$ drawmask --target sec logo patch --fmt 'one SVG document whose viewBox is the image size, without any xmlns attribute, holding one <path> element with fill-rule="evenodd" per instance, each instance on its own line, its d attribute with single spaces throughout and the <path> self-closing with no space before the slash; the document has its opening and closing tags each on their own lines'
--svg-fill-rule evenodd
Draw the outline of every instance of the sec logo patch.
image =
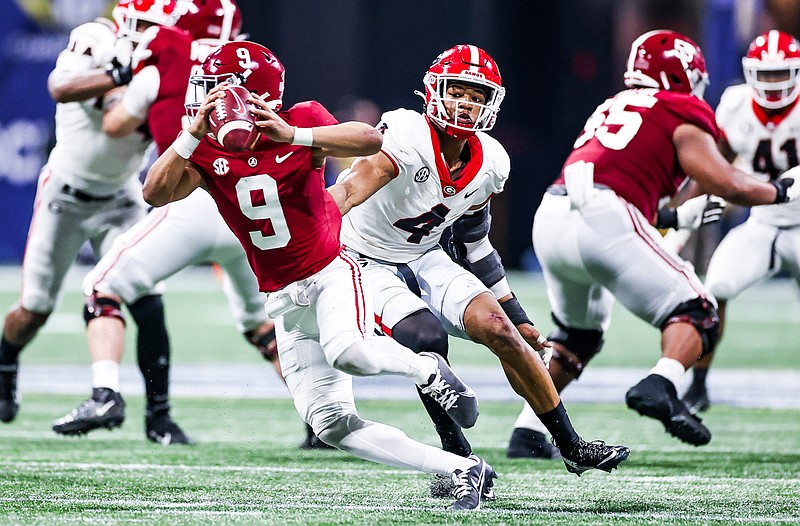
<svg viewBox="0 0 800 526">
<path fill-rule="evenodd" d="M 425 182 L 429 177 L 431 173 L 429 167 L 421 167 L 417 172 L 414 177 L 414 181 L 418 183 Z"/>
</svg>

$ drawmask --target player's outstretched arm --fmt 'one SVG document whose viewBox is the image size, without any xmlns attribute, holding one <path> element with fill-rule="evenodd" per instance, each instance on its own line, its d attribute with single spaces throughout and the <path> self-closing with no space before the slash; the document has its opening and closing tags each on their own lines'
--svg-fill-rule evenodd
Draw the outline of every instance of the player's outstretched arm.
<svg viewBox="0 0 800 526">
<path fill-rule="evenodd" d="M 59 103 L 82 101 L 102 96 L 107 92 L 116 87 L 111 78 L 104 70 L 98 70 L 79 73 L 55 70 L 48 76 L 48 90 L 52 98 Z"/>
<path fill-rule="evenodd" d="M 300 128 L 290 125 L 259 96 L 251 93 L 250 102 L 254 107 L 250 110 L 257 117 L 256 124 L 263 135 L 274 141 L 313 147 L 317 149 L 314 154 L 315 159 L 322 161 L 326 156 L 341 157 L 352 157 L 370 155 L 378 152 L 382 144 L 382 134 L 373 127 L 365 123 L 352 121 L 333 125 L 308 128 Z"/>
<path fill-rule="evenodd" d="M 760 181 L 733 167 L 720 152 L 711 135 L 693 124 L 682 124 L 674 132 L 673 139 L 681 166 L 688 176 L 696 181 L 703 193 L 719 196 L 732 203 L 744 206 L 751 206 L 776 203 L 777 191 L 774 185 Z"/>
<path fill-rule="evenodd" d="M 391 181 L 396 175 L 394 165 L 384 153 L 380 152 L 373 155 L 356 159 L 349 170 L 335 184 L 327 189 L 337 204 L 342 215 L 347 214 L 351 208 L 362 203 Z"/>
</svg>

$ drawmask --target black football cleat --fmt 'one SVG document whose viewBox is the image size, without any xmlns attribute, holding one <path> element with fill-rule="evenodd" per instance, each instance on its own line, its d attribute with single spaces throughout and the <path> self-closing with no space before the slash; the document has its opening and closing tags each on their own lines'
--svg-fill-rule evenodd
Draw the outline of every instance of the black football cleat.
<svg viewBox="0 0 800 526">
<path fill-rule="evenodd" d="M 155 413 L 147 411 L 145 417 L 145 425 L 146 435 L 149 440 L 164 445 L 195 445 L 194 440 L 187 436 L 184 432 L 171 418 L 168 412 L 163 412 Z"/>
<path fill-rule="evenodd" d="M 711 405 L 706 386 L 702 385 L 703 386 L 691 386 L 686 392 L 681 399 L 687 407 L 690 412 L 695 415 L 699 412 L 704 412 L 708 410 Z"/>
<path fill-rule="evenodd" d="M 668 433 L 682 441 L 697 446 L 705 445 L 711 441 L 711 433 L 702 423 L 701 419 L 690 412 L 685 403 L 678 398 L 674 384 L 660 375 L 650 374 L 630 389 L 626 395 L 627 406 L 640 414 L 661 421 Z"/>
<path fill-rule="evenodd" d="M 524 458 L 560 459 L 561 455 L 557 447 L 551 443 L 543 433 L 526 428 L 514 428 L 506 453 L 508 459 Z"/>
<path fill-rule="evenodd" d="M 628 447 L 620 445 L 608 445 L 601 441 L 586 442 L 582 438 L 579 443 L 569 451 L 560 450 L 566 468 L 569 472 L 580 476 L 586 471 L 592 469 L 596 469 L 609 472 L 618 467 L 618 465 L 629 457 L 630 451 Z"/>
<path fill-rule="evenodd" d="M 428 352 L 420 352 L 419 356 L 426 356 L 437 360 L 438 365 L 435 373 L 431 376 L 426 384 L 419 386 L 422 393 L 428 395 L 442 407 L 456 424 L 463 428 L 473 427 L 478 417 L 478 404 L 475 392 L 462 381 L 452 370 L 444 359 L 439 354 Z"/>
<path fill-rule="evenodd" d="M 18 365 L 15 364 L 11 365 L 0 365 L 0 421 L 8 423 L 14 420 L 19 410 L 19 397 L 17 391 L 17 381 Z"/>
<path fill-rule="evenodd" d="M 472 454 L 469 458 L 476 460 L 476 464 L 466 470 L 456 470 L 451 476 L 454 487 L 451 495 L 456 499 L 448 509 L 454 511 L 479 510 L 481 500 L 494 500 L 493 479 L 497 478 L 497 474 L 489 464 Z"/>
<path fill-rule="evenodd" d="M 300 449 L 307 450 L 334 450 L 338 448 L 331 446 L 323 441 L 315 434 L 310 426 L 306 424 L 306 429 L 307 435 L 305 439 L 299 445 Z"/>
<path fill-rule="evenodd" d="M 68 414 L 53 423 L 52 428 L 56 433 L 67 435 L 78 435 L 87 433 L 98 428 L 104 427 L 110 430 L 121 425 L 125 419 L 124 410 L 125 404 L 120 394 L 108 388 L 95 388 L 90 398 L 86 400 Z"/>
</svg>

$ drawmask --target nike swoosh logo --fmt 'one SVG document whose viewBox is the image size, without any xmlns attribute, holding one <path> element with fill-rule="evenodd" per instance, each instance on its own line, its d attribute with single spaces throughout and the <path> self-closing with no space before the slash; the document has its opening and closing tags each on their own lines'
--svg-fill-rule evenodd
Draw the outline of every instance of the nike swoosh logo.
<svg viewBox="0 0 800 526">
<path fill-rule="evenodd" d="M 468 198 L 474 194 L 479 190 L 477 189 L 470 192 L 465 193 L 464 196 L 465 199 Z"/>
<path fill-rule="evenodd" d="M 117 403 L 113 400 L 111 400 L 96 410 L 97 417 L 98 416 L 103 416 Z"/>
<path fill-rule="evenodd" d="M 295 152 L 291 151 L 282 156 L 278 155 L 276 155 L 275 160 L 278 164 L 282 163 L 290 156 Z"/>
</svg>

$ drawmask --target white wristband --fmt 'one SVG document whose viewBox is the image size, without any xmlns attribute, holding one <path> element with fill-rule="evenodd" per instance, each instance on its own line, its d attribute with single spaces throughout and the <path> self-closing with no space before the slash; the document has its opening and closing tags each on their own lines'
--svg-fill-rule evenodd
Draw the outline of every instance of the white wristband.
<svg viewBox="0 0 800 526">
<path fill-rule="evenodd" d="M 201 141 L 187 131 L 183 131 L 174 141 L 171 146 L 176 153 L 181 157 L 188 160 Z"/>
<path fill-rule="evenodd" d="M 296 145 L 313 147 L 313 133 L 312 128 L 304 128 L 294 127 L 294 136 L 292 140 L 291 145 Z"/>
</svg>

